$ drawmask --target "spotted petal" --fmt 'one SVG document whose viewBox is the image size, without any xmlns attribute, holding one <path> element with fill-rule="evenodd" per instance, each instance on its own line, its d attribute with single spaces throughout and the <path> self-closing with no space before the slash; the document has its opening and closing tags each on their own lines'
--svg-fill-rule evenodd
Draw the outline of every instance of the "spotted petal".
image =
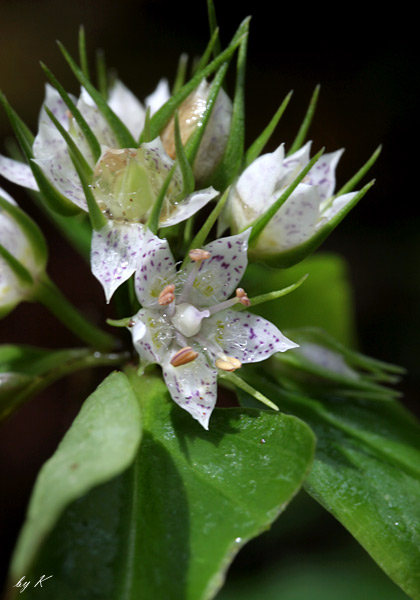
<svg viewBox="0 0 420 600">
<path fill-rule="evenodd" d="M 11 182 L 26 188 L 38 191 L 38 187 L 30 167 L 25 163 L 8 158 L 4 156 L 0 155 L 0 175 Z"/>
<path fill-rule="evenodd" d="M 310 185 L 317 185 L 322 200 L 323 201 L 330 197 L 333 193 L 335 188 L 335 169 L 340 158 L 344 151 L 343 149 L 342 149 L 332 153 L 324 154 L 315 164 L 306 176 L 304 181 Z"/>
<path fill-rule="evenodd" d="M 141 252 L 139 254 L 139 263 L 135 278 L 135 287 L 138 300 L 145 307 L 158 306 L 157 300 L 163 289 L 168 285 L 174 283 L 176 275 L 175 264 L 169 245 L 166 239 L 161 239 L 154 235 L 148 230 L 144 239 Z"/>
<path fill-rule="evenodd" d="M 51 126 L 52 123 L 44 108 L 47 107 L 67 131 L 69 128 L 69 110 L 67 106 L 56 89 L 47 83 L 45 86 L 45 98 L 39 116 L 39 125 L 46 124 Z M 77 99 L 70 94 L 70 97 L 75 103 Z"/>
<path fill-rule="evenodd" d="M 118 287 L 130 278 L 135 271 L 140 257 L 145 250 L 145 245 L 147 241 L 147 232 L 145 227 L 138 223 L 128 223 L 109 221 L 100 231 L 93 231 L 91 251 L 91 264 L 92 272 L 102 285 L 104 289 L 107 302 L 109 302 L 113 294 Z"/>
<path fill-rule="evenodd" d="M 115 136 L 107 122 L 100 112 L 98 108 L 93 100 L 86 90 L 82 87 L 81 94 L 77 103 L 77 107 L 96 137 L 99 143 L 107 147 L 115 148 L 119 146 L 118 142 Z"/>
<path fill-rule="evenodd" d="M 134 347 L 144 362 L 162 364 L 166 359 L 169 347 L 172 341 L 173 335 L 173 328 L 164 316 L 158 311 L 152 309 L 142 308 L 133 318 L 134 324 L 129 328 L 132 335 Z"/>
<path fill-rule="evenodd" d="M 160 227 L 166 227 L 171 226 L 186 220 L 201 209 L 210 201 L 220 193 L 212 187 L 210 187 L 205 189 L 192 193 L 181 202 L 177 204 L 171 215 L 166 218 L 163 216 L 160 220 Z"/>
<path fill-rule="evenodd" d="M 194 361 L 182 366 L 174 367 L 170 364 L 171 355 L 169 353 L 165 361 L 162 366 L 164 379 L 170 393 L 174 401 L 182 408 L 188 412 L 207 430 L 210 417 L 216 403 L 217 395 L 217 370 L 209 366 L 204 356 L 200 354 Z"/>
<path fill-rule="evenodd" d="M 203 322 L 201 334 L 204 338 L 211 341 L 227 355 L 238 359 L 243 363 L 249 363 L 258 362 L 266 359 L 276 352 L 282 352 L 299 346 L 284 336 L 276 326 L 259 316 L 248 312 L 242 312 L 231 310 L 226 310 L 219 312 Z"/>
<path fill-rule="evenodd" d="M 338 213 L 357 195 L 357 192 L 349 192 L 351 193 L 344 194 L 335 198 L 331 206 L 328 208 L 322 211 L 322 220 L 317 224 L 317 228 L 318 228 L 335 216 Z"/>
<path fill-rule="evenodd" d="M 202 262 L 194 281 L 190 295 L 191 303 L 197 306 L 204 307 L 229 298 L 244 275 L 248 262 L 247 258 L 248 240 L 250 233 L 250 229 L 236 235 L 218 239 L 204 246 L 211 254 L 210 258 Z M 186 279 L 196 266 L 190 264 L 186 270 Z"/>
</svg>

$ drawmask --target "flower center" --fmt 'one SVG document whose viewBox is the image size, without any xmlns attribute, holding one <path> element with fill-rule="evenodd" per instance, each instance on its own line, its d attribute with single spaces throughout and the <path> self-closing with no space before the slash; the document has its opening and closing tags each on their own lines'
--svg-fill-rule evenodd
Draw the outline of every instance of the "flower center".
<svg viewBox="0 0 420 600">
<path fill-rule="evenodd" d="M 190 337 L 195 335 L 200 331 L 202 319 L 210 316 L 210 310 L 199 311 L 196 307 L 188 303 L 184 302 L 175 306 L 175 312 L 171 319 L 174 326 L 180 333 L 186 337 Z"/>
</svg>

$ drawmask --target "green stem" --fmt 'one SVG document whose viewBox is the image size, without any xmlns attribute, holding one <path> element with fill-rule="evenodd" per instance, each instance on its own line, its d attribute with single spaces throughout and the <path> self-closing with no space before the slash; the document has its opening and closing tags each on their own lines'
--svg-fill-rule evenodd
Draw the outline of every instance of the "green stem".
<svg viewBox="0 0 420 600">
<path fill-rule="evenodd" d="M 38 282 L 33 298 L 41 303 L 72 332 L 91 347 L 103 351 L 109 351 L 114 347 L 115 343 L 114 338 L 91 323 L 73 306 L 51 280 L 46 275 L 44 279 Z"/>
</svg>

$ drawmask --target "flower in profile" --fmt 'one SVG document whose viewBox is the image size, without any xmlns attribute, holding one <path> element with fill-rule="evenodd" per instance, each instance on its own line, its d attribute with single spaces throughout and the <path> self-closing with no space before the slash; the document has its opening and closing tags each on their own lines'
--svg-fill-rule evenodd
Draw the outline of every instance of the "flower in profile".
<svg viewBox="0 0 420 600">
<path fill-rule="evenodd" d="M 46 258 L 45 243 L 35 223 L 17 207 L 16 203 L 6 191 L 0 188 L 0 316 L 4 316 L 8 313 L 21 301 L 30 297 L 36 281 L 45 270 Z"/>
<path fill-rule="evenodd" d="M 220 88 L 209 120 L 206 126 L 193 166 L 194 178 L 199 182 L 207 181 L 219 163 L 225 150 L 228 139 L 232 115 L 232 102 L 224 90 Z M 184 146 L 196 129 L 203 126 L 203 117 L 206 110 L 211 85 L 204 79 L 197 88 L 186 99 L 178 109 L 178 115 L 182 142 Z M 175 158 L 176 152 L 175 146 L 174 119 L 172 118 L 161 133 L 161 137 L 164 148 L 171 158 Z"/>
<path fill-rule="evenodd" d="M 130 325 L 134 345 L 144 363 L 157 363 L 162 366 L 163 376 L 173 400 L 192 415 L 206 429 L 217 398 L 217 376 L 219 371 L 233 372 L 243 364 L 262 361 L 276 352 L 282 352 L 298 346 L 282 334 L 273 324 L 250 312 L 236 309 L 250 306 L 250 302 L 244 290 L 237 287 L 246 269 L 249 231 L 237 235 L 215 240 L 204 247 L 190 252 L 190 262 L 186 268 L 178 272 L 167 242 L 147 232 L 140 269 L 136 272 L 135 282 L 136 294 L 143 307 L 131 320 Z M 230 297 L 235 290 L 235 297 Z"/>
<path fill-rule="evenodd" d="M 357 191 L 334 197 L 335 169 L 344 150 L 334 152 L 322 155 L 264 228 L 256 243 L 250 250 L 251 256 L 271 260 L 278 266 L 287 266 L 304 258 L 299 251 L 304 250 L 317 235 L 325 229 L 335 215 L 344 210 L 357 195 Z M 286 158 L 283 143 L 274 151 L 258 158 L 242 173 L 230 194 L 227 219 L 235 233 L 250 225 L 270 208 L 294 180 L 302 169 L 310 162 L 310 142 Z M 314 249 L 310 248 L 307 253 Z"/>
</svg>

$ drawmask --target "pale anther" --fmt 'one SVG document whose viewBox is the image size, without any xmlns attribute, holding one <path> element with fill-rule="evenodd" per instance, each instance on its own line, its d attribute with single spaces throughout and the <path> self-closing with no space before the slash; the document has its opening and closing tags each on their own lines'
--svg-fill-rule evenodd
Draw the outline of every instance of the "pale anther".
<svg viewBox="0 0 420 600">
<path fill-rule="evenodd" d="M 175 288 L 174 284 L 168 284 L 162 291 L 159 295 L 158 300 L 159 305 L 163 306 L 167 305 L 171 303 L 175 300 L 175 296 L 174 294 Z"/>
<path fill-rule="evenodd" d="M 236 291 L 236 296 L 240 303 L 246 307 L 248 307 L 252 304 L 248 297 L 247 294 L 243 288 L 237 288 Z"/>
<path fill-rule="evenodd" d="M 182 348 L 177 352 L 175 354 L 172 358 L 170 362 L 172 366 L 176 367 L 184 365 L 189 363 L 193 361 L 198 357 L 198 353 L 193 350 L 190 346 L 185 346 L 187 347 Z"/>
<path fill-rule="evenodd" d="M 203 260 L 209 259 L 211 257 L 211 253 L 209 251 L 201 249 L 193 249 L 189 251 L 189 257 L 193 262 L 197 262 Z"/>
<path fill-rule="evenodd" d="M 242 366 L 242 362 L 234 357 L 226 356 L 222 357 L 224 358 L 218 358 L 215 363 L 215 366 L 220 369 L 228 372 L 232 372 L 236 370 Z"/>
</svg>

